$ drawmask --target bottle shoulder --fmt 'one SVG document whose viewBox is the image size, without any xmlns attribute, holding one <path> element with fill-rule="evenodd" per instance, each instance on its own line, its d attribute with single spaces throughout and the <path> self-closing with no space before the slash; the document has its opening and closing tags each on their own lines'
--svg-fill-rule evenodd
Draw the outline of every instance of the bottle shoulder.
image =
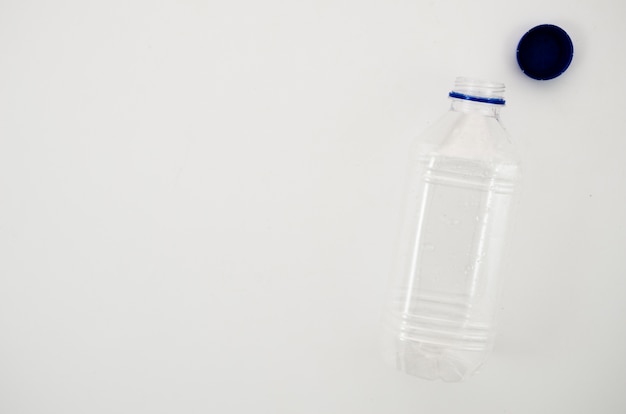
<svg viewBox="0 0 626 414">
<path fill-rule="evenodd" d="M 435 154 L 449 158 L 467 159 L 486 162 L 490 164 L 520 164 L 520 158 L 517 149 L 506 130 L 501 123 L 498 117 L 488 116 L 478 113 L 449 111 L 414 141 L 412 153 L 416 158 Z"/>
</svg>

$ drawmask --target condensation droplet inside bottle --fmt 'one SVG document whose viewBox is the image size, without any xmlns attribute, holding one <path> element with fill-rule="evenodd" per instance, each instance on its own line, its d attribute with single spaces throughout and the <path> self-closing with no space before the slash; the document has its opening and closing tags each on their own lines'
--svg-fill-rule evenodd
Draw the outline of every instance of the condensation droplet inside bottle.
<svg viewBox="0 0 626 414">
<path fill-rule="evenodd" d="M 476 207 L 480 204 L 479 203 L 477 200 L 473 200 L 467 200 L 463 202 L 463 206 L 469 208 Z"/>
<path fill-rule="evenodd" d="M 447 224 L 453 226 L 455 226 L 461 223 L 461 220 L 453 218 L 451 218 L 444 214 L 442 217 L 442 220 Z"/>
</svg>

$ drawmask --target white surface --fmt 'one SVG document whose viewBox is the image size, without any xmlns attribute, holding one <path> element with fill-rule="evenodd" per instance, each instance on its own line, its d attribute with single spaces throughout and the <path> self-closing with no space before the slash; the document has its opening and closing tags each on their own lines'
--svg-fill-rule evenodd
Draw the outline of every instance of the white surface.
<svg viewBox="0 0 626 414">
<path fill-rule="evenodd" d="M 0 3 L 0 413 L 7 413 L 458 413 L 621 413 L 626 411 L 626 337 L 625 190 L 626 119 L 623 115 L 625 6 L 621 1 L 551 2 L 453 1 L 173 2 L 39 2 L 19 0 Z M 501 80 L 509 86 L 504 121 L 524 150 L 526 180 L 510 264 L 501 329 L 494 356 L 476 378 L 454 385 L 411 378 L 385 367 L 378 356 L 377 327 L 397 224 L 405 153 L 414 131 L 422 130 L 448 108 L 446 94 L 457 74 Z M 513 53 L 519 37 L 532 26 L 547 22 L 563 26 L 573 38 L 576 53 L 571 67 L 562 78 L 543 83 L 525 78 L 516 66 Z"/>
</svg>

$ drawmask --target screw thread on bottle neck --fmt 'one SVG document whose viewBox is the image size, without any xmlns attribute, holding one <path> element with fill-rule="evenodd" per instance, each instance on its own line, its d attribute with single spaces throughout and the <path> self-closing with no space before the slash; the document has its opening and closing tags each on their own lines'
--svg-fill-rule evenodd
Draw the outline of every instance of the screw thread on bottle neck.
<svg viewBox="0 0 626 414">
<path fill-rule="evenodd" d="M 503 105 L 505 102 L 504 97 L 505 85 L 502 83 L 485 81 L 471 78 L 461 77 L 456 78 L 453 90 L 449 95 L 450 97 L 458 99 L 463 99 L 476 102 L 499 105 Z"/>
</svg>

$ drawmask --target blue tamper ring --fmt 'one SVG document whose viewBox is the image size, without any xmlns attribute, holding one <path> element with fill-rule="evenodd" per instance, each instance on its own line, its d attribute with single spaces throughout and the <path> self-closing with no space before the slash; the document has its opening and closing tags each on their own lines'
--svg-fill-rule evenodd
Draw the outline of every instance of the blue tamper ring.
<svg viewBox="0 0 626 414">
<path fill-rule="evenodd" d="M 564 30 L 557 26 L 549 24 L 544 24 L 535 27 L 528 31 L 521 39 L 517 48 L 517 60 L 520 67 L 525 74 L 533 79 L 542 80 L 547 80 L 555 78 L 562 74 L 569 66 L 572 60 L 573 54 L 573 44 L 569 36 Z"/>
</svg>

